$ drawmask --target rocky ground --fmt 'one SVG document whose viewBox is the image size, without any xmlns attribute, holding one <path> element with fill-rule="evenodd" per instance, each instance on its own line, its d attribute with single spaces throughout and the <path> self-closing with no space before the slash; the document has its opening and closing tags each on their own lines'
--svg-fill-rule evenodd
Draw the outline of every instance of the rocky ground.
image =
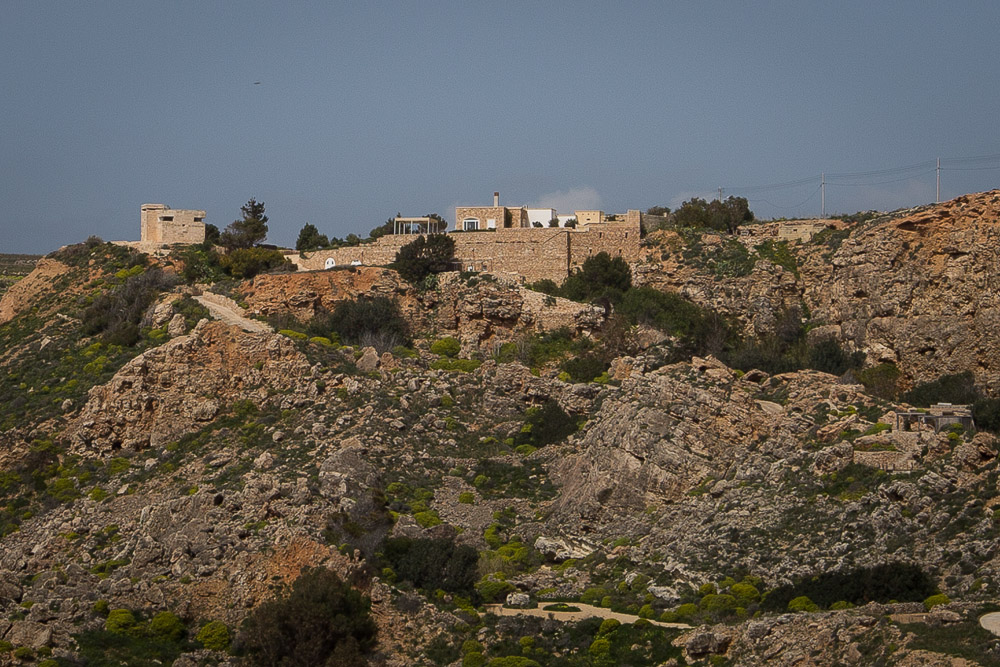
<svg viewBox="0 0 1000 667">
<path fill-rule="evenodd" d="M 331 567 L 370 597 L 379 633 L 373 664 L 476 664 L 516 654 L 541 664 L 925 665 L 1000 664 L 1000 642 L 976 623 L 1000 596 L 997 439 L 986 433 L 894 433 L 884 428 L 896 407 L 846 380 L 812 370 L 781 374 L 734 371 L 710 356 L 668 363 L 667 340 L 618 358 L 600 382 L 574 383 L 551 364 L 531 365 L 525 350 L 562 327 L 581 340 L 601 328 L 604 311 L 485 278 L 448 273 L 433 290 L 417 291 L 388 270 L 369 268 L 259 277 L 228 291 L 248 314 L 302 322 L 342 300 L 382 294 L 396 298 L 416 335 L 414 345 L 383 352 L 322 342 L 291 330 L 251 332 L 207 318 L 193 301 L 194 285 L 167 288 L 148 309 L 140 343 L 115 347 L 81 330 L 81 306 L 135 270 L 132 257 L 93 247 L 89 255 L 52 256 L 0 300 L 3 390 L 0 521 L 0 658 L 3 663 L 81 664 L 94 637 L 107 640 L 107 609 L 128 609 L 146 618 L 166 610 L 178 615 L 191 637 L 213 620 L 236 632 L 249 613 L 307 566 Z M 718 265 L 685 260 L 682 237 L 653 239 L 636 279 L 746 313 L 745 326 L 764 328 L 787 305 L 803 304 L 874 359 L 892 357 L 911 378 L 926 377 L 934 367 L 973 369 L 988 387 L 995 370 L 986 336 L 992 235 L 1000 216 L 989 193 L 858 228 L 834 249 L 822 240 L 801 250 L 792 269 L 758 256 L 744 275 L 718 278 Z M 639 616 L 693 625 L 692 629 L 487 614 L 463 594 L 414 588 L 379 557 L 386 538 L 443 539 L 476 549 L 476 601 L 503 601 L 510 592 L 526 594 L 531 602 L 579 601 Z M 823 604 L 824 609 L 770 608 L 768 597 L 827 573 L 859 572 L 887 563 L 911 566 L 950 599 L 926 614 L 923 602 Z M 239 656 L 188 644 L 177 664 L 236 664 Z M 934 339 L 952 342 L 922 352 L 903 322 L 923 312 Z M 459 340 L 459 364 L 430 350 L 445 335 Z M 550 426 L 567 427 L 550 441 L 531 440 Z M 900 252 L 929 267 L 919 279 Z M 848 283 L 882 300 L 848 295 Z M 865 242 L 876 246 L 863 264 Z"/>
</svg>

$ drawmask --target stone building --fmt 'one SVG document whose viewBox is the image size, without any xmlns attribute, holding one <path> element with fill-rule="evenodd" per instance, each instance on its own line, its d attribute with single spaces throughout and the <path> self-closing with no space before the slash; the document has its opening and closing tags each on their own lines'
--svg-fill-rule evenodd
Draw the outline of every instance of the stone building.
<svg viewBox="0 0 1000 667">
<path fill-rule="evenodd" d="M 141 231 L 140 243 L 147 244 L 202 243 L 205 239 L 205 211 L 172 209 L 168 206 L 163 204 L 142 204 L 140 217 Z"/>
<path fill-rule="evenodd" d="M 455 242 L 455 256 L 462 270 L 477 271 L 508 276 L 530 282 L 548 278 L 559 283 L 591 256 L 603 252 L 631 263 L 639 260 L 640 214 L 636 211 L 624 216 L 624 220 L 589 224 L 575 228 L 553 227 L 514 227 L 450 233 Z M 374 242 L 356 246 L 291 255 L 290 259 L 302 270 L 318 270 L 350 265 L 384 266 L 391 263 L 402 246 L 413 241 L 415 236 L 408 234 L 394 234 L 381 237 Z"/>
</svg>

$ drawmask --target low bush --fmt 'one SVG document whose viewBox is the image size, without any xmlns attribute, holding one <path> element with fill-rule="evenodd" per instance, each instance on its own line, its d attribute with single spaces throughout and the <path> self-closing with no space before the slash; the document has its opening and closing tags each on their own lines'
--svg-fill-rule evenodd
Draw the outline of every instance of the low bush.
<svg viewBox="0 0 1000 667">
<path fill-rule="evenodd" d="M 261 273 L 270 272 L 277 270 L 286 271 L 295 271 L 295 266 L 281 251 L 257 247 L 235 249 L 220 257 L 220 265 L 231 276 L 238 279 L 249 279 Z"/>
<path fill-rule="evenodd" d="M 821 607 L 828 607 L 837 601 L 845 601 L 858 605 L 874 602 L 886 603 L 892 600 L 903 602 L 910 601 L 922 601 L 937 591 L 932 579 L 918 567 L 909 563 L 893 562 L 874 566 L 841 571 L 820 573 L 796 583 L 778 587 L 764 596 L 761 605 L 765 610 L 784 611 L 793 600 L 800 597 L 807 597 Z"/>
<path fill-rule="evenodd" d="M 217 651 L 228 651 L 230 645 L 231 639 L 230 633 L 228 627 L 220 621 L 212 621 L 201 627 L 195 639 L 207 649 Z"/>
<path fill-rule="evenodd" d="M 246 652 L 251 663 L 257 665 L 335 665 L 347 667 L 360 667 L 367 663 L 366 656 L 375 646 L 376 626 L 370 615 L 370 600 L 339 578 L 333 571 L 323 568 L 304 570 L 288 591 L 258 606 L 243 624 L 239 637 L 240 645 Z"/>
<path fill-rule="evenodd" d="M 397 301 L 384 297 L 374 297 L 355 300 L 345 300 L 338 302 L 332 311 L 319 310 L 307 326 L 308 335 L 326 337 L 349 345 L 374 347 L 379 353 L 392 350 L 397 346 L 409 344 L 409 335 L 408 326 L 401 313 Z"/>
<path fill-rule="evenodd" d="M 936 606 L 950 603 L 951 601 L 947 595 L 941 594 L 937 594 L 927 597 L 923 602 L 925 608 L 929 611 L 933 609 Z"/>
<path fill-rule="evenodd" d="M 430 346 L 430 352 L 444 357 L 453 358 L 457 357 L 461 349 L 461 345 L 459 341 L 452 337 L 446 337 L 434 341 Z"/>
<path fill-rule="evenodd" d="M 472 547 L 455 545 L 453 541 L 445 538 L 433 539 L 420 539 L 401 537 L 386 540 L 382 552 L 384 559 L 396 573 L 399 579 L 408 581 L 416 587 L 433 591 L 439 589 L 469 597 L 474 593 L 477 576 L 478 553 Z"/>
</svg>

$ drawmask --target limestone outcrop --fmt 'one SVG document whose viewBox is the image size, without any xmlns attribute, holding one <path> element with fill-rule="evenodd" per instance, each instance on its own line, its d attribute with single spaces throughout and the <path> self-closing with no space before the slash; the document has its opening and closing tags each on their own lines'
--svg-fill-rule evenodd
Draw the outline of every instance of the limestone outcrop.
<svg viewBox="0 0 1000 667">
<path fill-rule="evenodd" d="M 178 337 L 137 357 L 122 367 L 110 382 L 91 389 L 86 404 L 67 430 L 67 434 L 79 451 L 137 450 L 162 445 L 191 429 L 194 424 L 209 422 L 216 418 L 221 410 L 236 400 L 263 401 L 271 392 L 289 390 L 309 375 L 310 365 L 291 340 L 281 335 L 247 333 L 233 326 L 203 320 L 190 334 Z"/>
</svg>

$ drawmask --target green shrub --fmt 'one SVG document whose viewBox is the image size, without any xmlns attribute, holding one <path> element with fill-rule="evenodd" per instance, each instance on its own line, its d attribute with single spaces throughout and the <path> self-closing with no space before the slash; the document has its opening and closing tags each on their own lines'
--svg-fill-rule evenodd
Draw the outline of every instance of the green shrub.
<svg viewBox="0 0 1000 667">
<path fill-rule="evenodd" d="M 0 640 L 0 653 L 6 653 L 12 651 L 14 647 L 12 643 L 6 640 Z"/>
<path fill-rule="evenodd" d="M 416 587 L 434 591 L 438 589 L 467 596 L 471 595 L 475 589 L 477 573 L 478 553 L 472 547 L 455 545 L 453 541 L 447 538 L 429 539 L 417 539 L 402 537 L 387 539 L 383 547 L 383 556 L 396 573 L 399 579 L 409 581 Z"/>
<path fill-rule="evenodd" d="M 749 583 L 742 582 L 730 585 L 730 592 L 735 598 L 739 606 L 745 607 L 760 599 L 760 594 L 757 588 Z"/>
<path fill-rule="evenodd" d="M 834 610 L 841 610 L 850 609 L 854 607 L 855 605 L 847 601 L 842 600 L 832 603 L 829 607 L 829 609 Z"/>
<path fill-rule="evenodd" d="M 401 247 L 394 261 L 390 266 L 394 269 L 406 280 L 416 285 L 423 282 L 428 276 L 453 269 L 455 240 L 446 234 L 432 234 L 427 236 L 420 235 L 412 242 Z"/>
<path fill-rule="evenodd" d="M 239 638 L 252 663 L 259 665 L 313 665 L 332 664 L 350 666 L 366 664 L 366 656 L 375 646 L 376 626 L 370 615 L 370 600 L 339 578 L 333 571 L 323 568 L 306 569 L 292 585 L 291 590 L 257 607 L 243 624 Z"/>
<path fill-rule="evenodd" d="M 579 269 L 566 278 L 560 290 L 560 295 L 579 302 L 591 302 L 601 299 L 606 299 L 612 303 L 619 303 L 623 296 L 631 287 L 631 273 L 628 263 L 620 257 L 612 258 L 607 252 L 602 252 L 587 258 Z"/>
<path fill-rule="evenodd" d="M 475 504 L 475 494 L 472 492 L 461 492 L 458 498 L 458 502 L 464 504 Z"/>
<path fill-rule="evenodd" d="M 699 607 L 693 603 L 686 603 L 679 606 L 675 611 L 678 618 L 689 620 L 693 619 L 699 614 Z"/>
<path fill-rule="evenodd" d="M 208 623 L 202 627 L 196 635 L 196 639 L 201 645 L 207 649 L 215 651 L 228 651 L 231 639 L 228 627 L 220 621 L 215 620 Z"/>
<path fill-rule="evenodd" d="M 360 298 L 356 300 L 344 300 L 337 303 L 332 312 L 319 311 L 310 323 L 310 333 L 322 336 L 331 331 L 336 332 L 340 341 L 351 345 L 362 346 L 371 346 L 381 353 L 409 343 L 408 325 L 402 316 L 397 301 L 383 296 L 368 298 Z"/>
<path fill-rule="evenodd" d="M 804 595 L 824 608 L 835 602 L 844 600 L 856 604 L 864 604 L 871 601 L 886 603 L 891 600 L 906 601 L 921 601 L 936 591 L 935 582 L 917 566 L 908 563 L 892 562 L 874 566 L 834 572 L 819 573 L 792 584 L 781 586 L 769 592 L 760 603 L 765 610 L 784 611 L 791 599 Z"/>
<path fill-rule="evenodd" d="M 538 662 L 522 656 L 508 656 L 493 658 L 487 663 L 487 667 L 542 667 Z"/>
<path fill-rule="evenodd" d="M 869 392 L 878 397 L 888 400 L 893 400 L 898 393 L 898 383 L 902 373 L 894 363 L 883 363 L 876 366 L 870 367 L 857 372 L 857 378 Z"/>
<path fill-rule="evenodd" d="M 101 335 L 103 342 L 114 345 L 131 346 L 141 340 L 139 324 L 146 311 L 161 292 L 170 288 L 176 283 L 175 277 L 165 273 L 158 268 L 152 268 L 138 274 L 128 276 L 122 283 L 111 290 L 97 296 L 83 312 L 81 318 L 84 333 L 88 335 Z"/>
<path fill-rule="evenodd" d="M 295 266 L 287 257 L 279 251 L 258 247 L 236 249 L 220 257 L 220 264 L 227 273 L 237 279 L 249 279 L 261 273 L 272 271 L 278 269 L 285 271 L 295 271 Z"/>
<path fill-rule="evenodd" d="M 609 618 L 603 620 L 597 633 L 599 637 L 610 633 L 616 629 L 622 624 L 617 619 Z"/>
<path fill-rule="evenodd" d="M 950 598 L 944 594 L 936 594 L 926 598 L 923 602 L 926 609 L 929 611 L 938 605 L 947 604 L 951 602 Z"/>
<path fill-rule="evenodd" d="M 456 359 L 444 357 L 433 362 L 430 366 L 431 369 L 438 370 L 443 370 L 453 372 L 461 372 L 466 373 L 475 371 L 481 364 L 480 360 L 470 359 Z"/>
<path fill-rule="evenodd" d="M 109 632 L 121 634 L 135 634 L 139 629 L 138 621 L 130 610 L 122 608 L 110 611 L 105 622 L 105 629 Z"/>
<path fill-rule="evenodd" d="M 109 613 L 110 609 L 108 601 L 103 599 L 100 599 L 95 602 L 93 606 L 93 611 L 97 614 L 106 617 Z"/>
<path fill-rule="evenodd" d="M 611 642 L 607 639 L 600 637 L 591 642 L 587 652 L 592 656 L 598 658 L 606 656 L 611 652 Z"/>
<path fill-rule="evenodd" d="M 815 604 L 806 596 L 800 596 L 793 599 L 788 603 L 787 610 L 791 612 L 815 612 L 819 610 L 819 607 Z"/>
<path fill-rule="evenodd" d="M 31 648 L 26 646 L 20 646 L 15 649 L 13 653 L 14 657 L 19 660 L 24 661 L 32 660 L 34 658 L 34 654 Z"/>
<path fill-rule="evenodd" d="M 430 349 L 431 353 L 446 357 L 453 358 L 457 357 L 461 349 L 461 345 L 459 341 L 452 337 L 446 337 L 435 341 L 431 344 Z"/>
<path fill-rule="evenodd" d="M 504 600 L 508 593 L 514 592 L 515 587 L 508 582 L 496 579 L 487 575 L 475 585 L 475 589 L 484 602 L 495 602 Z"/>
<path fill-rule="evenodd" d="M 152 638 L 175 642 L 180 641 L 186 633 L 186 629 L 182 621 L 174 614 L 168 611 L 163 611 L 154 615 L 150 621 L 148 628 L 148 633 Z"/>
<path fill-rule="evenodd" d="M 563 362 L 561 367 L 568 375 L 573 382 L 580 383 L 585 383 L 590 382 L 604 373 L 609 365 L 596 354 L 585 354 L 580 356 L 570 358 Z"/>
<path fill-rule="evenodd" d="M 436 511 L 432 510 L 417 512 L 414 515 L 414 520 L 423 528 L 429 528 L 443 523 Z"/>
</svg>

